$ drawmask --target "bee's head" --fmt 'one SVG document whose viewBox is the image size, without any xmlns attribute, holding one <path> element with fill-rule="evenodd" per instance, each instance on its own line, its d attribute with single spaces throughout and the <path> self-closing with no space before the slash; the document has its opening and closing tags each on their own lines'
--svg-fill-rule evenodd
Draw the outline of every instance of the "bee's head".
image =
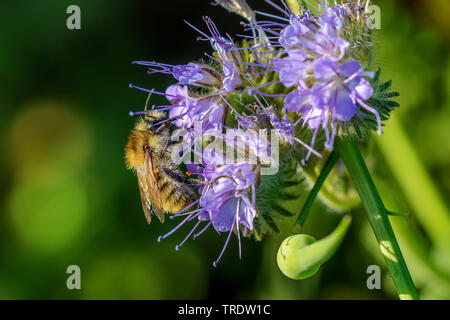
<svg viewBox="0 0 450 320">
<path fill-rule="evenodd" d="M 150 130 L 155 131 L 159 129 L 162 125 L 166 124 L 166 120 L 169 118 L 165 112 L 157 110 L 147 111 L 144 117 L 144 119 L 147 129 Z"/>
</svg>

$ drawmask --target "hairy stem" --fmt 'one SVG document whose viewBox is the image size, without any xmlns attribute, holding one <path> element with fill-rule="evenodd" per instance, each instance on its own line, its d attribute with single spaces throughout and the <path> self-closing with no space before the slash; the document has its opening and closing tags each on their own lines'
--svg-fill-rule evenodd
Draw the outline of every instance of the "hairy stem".
<svg viewBox="0 0 450 320">
<path fill-rule="evenodd" d="M 336 139 L 336 148 L 344 162 L 349 172 L 367 214 L 370 223 L 373 230 L 386 263 L 398 292 L 400 299 L 420 299 L 396 239 L 388 217 L 388 213 L 382 201 L 356 143 L 350 139 Z"/>
<path fill-rule="evenodd" d="M 298 233 L 303 226 L 304 223 L 318 194 L 325 181 L 332 169 L 335 165 L 339 158 L 339 154 L 334 150 L 330 155 L 314 185 L 305 202 L 297 219 L 295 227 L 295 232 Z"/>
</svg>

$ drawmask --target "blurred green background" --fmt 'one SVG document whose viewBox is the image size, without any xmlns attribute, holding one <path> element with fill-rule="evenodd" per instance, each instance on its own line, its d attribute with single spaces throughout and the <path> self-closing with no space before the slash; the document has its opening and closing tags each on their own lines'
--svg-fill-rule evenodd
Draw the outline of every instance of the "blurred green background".
<svg viewBox="0 0 450 320">
<path fill-rule="evenodd" d="M 204 28 L 201 15 L 209 15 L 225 33 L 241 33 L 240 18 L 210 4 L 209 0 L 183 1 L 18 0 L 0 2 L 0 132 L 2 139 L 0 165 L 0 299 L 201 299 L 205 298 L 286 299 L 386 299 L 397 298 L 363 211 L 358 207 L 353 210 L 354 222 L 343 244 L 334 257 L 311 280 L 295 281 L 285 278 L 276 266 L 276 251 L 284 236 L 272 237 L 257 243 L 251 239 L 243 239 L 243 258 L 239 262 L 236 240 L 232 242 L 217 268 L 211 267 L 226 240 L 211 229 L 196 241 L 189 241 L 178 253 L 174 248 L 186 235 L 187 227 L 158 245 L 157 237 L 173 228 L 176 221 L 147 225 L 142 211 L 136 177 L 124 167 L 123 148 L 135 120 L 128 116 L 129 110 L 141 110 L 146 98 L 146 93 L 128 88 L 129 83 L 162 90 L 173 80 L 167 76 L 147 76 L 144 68 L 130 64 L 135 60 L 150 60 L 179 64 L 197 59 L 210 50 L 207 43 L 195 41 L 198 35 L 184 23 L 183 19 Z M 394 88 L 402 94 L 397 100 L 401 105 L 388 125 L 385 136 L 377 138 L 368 161 L 388 208 L 408 217 L 393 217 L 392 221 L 414 280 L 424 299 L 450 299 L 450 226 L 448 210 L 450 195 L 450 61 L 449 49 L 450 29 L 450 2 L 446 0 L 374 1 L 381 7 L 382 29 L 376 32 L 375 63 L 382 67 L 384 80 L 392 79 Z M 341 217 L 317 201 L 305 227 L 305 232 L 319 238 L 329 233 Z M 382 290 L 367 290 L 367 266 L 379 263 L 383 276 Z M 82 290 L 66 289 L 66 268 L 71 264 L 80 265 Z M 68 30 L 66 8 L 73 3 L 81 7 L 81 30 Z M 253 8 L 267 9 L 262 0 L 248 2 Z M 165 103 L 162 97 L 154 97 L 153 103 Z"/>
</svg>

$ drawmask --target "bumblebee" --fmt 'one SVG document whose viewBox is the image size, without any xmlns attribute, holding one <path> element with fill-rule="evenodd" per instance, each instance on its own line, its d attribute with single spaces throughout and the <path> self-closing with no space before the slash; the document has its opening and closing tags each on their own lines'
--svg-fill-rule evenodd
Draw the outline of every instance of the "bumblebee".
<svg viewBox="0 0 450 320">
<path fill-rule="evenodd" d="M 147 221 L 150 225 L 152 214 L 155 214 L 161 222 L 164 222 L 166 213 L 177 213 L 193 202 L 195 198 L 195 194 L 189 185 L 189 180 L 183 176 L 177 165 L 172 161 L 170 149 L 173 144 L 170 140 L 170 129 L 171 125 L 165 112 L 157 110 L 145 111 L 145 116 L 140 118 L 131 132 L 125 148 L 125 156 L 127 168 L 135 171 L 137 176 L 143 210 Z"/>
</svg>

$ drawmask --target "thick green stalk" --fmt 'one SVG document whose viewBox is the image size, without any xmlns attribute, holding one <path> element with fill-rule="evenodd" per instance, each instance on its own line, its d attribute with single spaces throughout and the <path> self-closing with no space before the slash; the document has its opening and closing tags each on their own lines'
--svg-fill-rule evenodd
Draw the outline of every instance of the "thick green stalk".
<svg viewBox="0 0 450 320">
<path fill-rule="evenodd" d="M 314 185 L 305 203 L 302 208 L 300 213 L 297 219 L 295 227 L 295 232 L 298 233 L 302 227 L 318 194 L 325 181 L 332 169 L 335 165 L 339 158 L 339 154 L 334 150 L 330 155 Z"/>
<path fill-rule="evenodd" d="M 400 299 L 419 299 L 419 297 L 396 239 L 389 220 L 387 211 L 381 199 L 360 152 L 355 142 L 350 139 L 336 139 L 336 148 L 344 162 L 349 172 L 353 182 L 368 216 L 369 221 L 377 239 L 379 246 L 398 292 Z"/>
</svg>

